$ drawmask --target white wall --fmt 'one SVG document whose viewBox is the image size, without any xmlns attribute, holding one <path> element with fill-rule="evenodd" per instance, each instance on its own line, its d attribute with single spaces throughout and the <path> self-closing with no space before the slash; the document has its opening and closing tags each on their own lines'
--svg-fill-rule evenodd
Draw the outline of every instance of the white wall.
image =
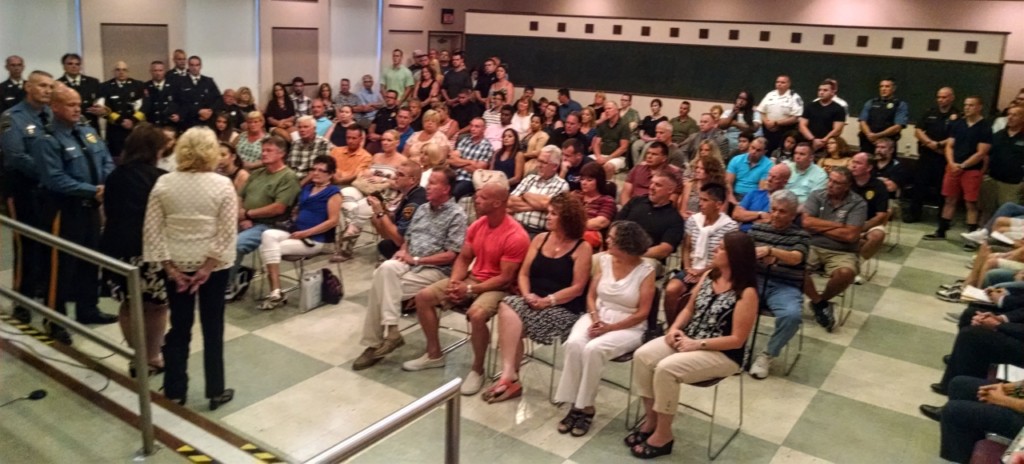
<svg viewBox="0 0 1024 464">
<path fill-rule="evenodd" d="M 190 55 L 199 55 L 203 60 L 203 74 L 213 77 L 221 90 L 228 88 L 236 89 L 240 86 L 248 86 L 255 90 L 259 88 L 259 57 L 257 53 L 255 17 L 255 0 L 185 0 L 184 17 L 184 42 L 170 41 L 171 49 L 182 48 Z M 264 100 L 257 93 L 256 98 L 261 104 Z M 168 0 L 159 0 L 165 4 Z"/>
<path fill-rule="evenodd" d="M 105 23 L 138 24 L 155 24 L 168 25 L 168 44 L 171 49 L 178 48 L 184 43 L 185 31 L 185 0 L 82 0 L 82 45 L 83 73 L 98 78 L 101 82 L 110 78 L 111 71 L 102 69 L 103 63 L 101 29 L 101 25 Z M 149 79 L 148 68 L 130 70 L 133 77 L 144 81 Z M 50 30 L 38 31 L 38 34 L 45 34 Z"/>
<path fill-rule="evenodd" d="M 20 55 L 25 61 L 27 73 L 37 69 L 46 71 L 58 76 L 63 73 L 59 58 L 65 53 L 78 51 L 77 25 L 74 10 L 74 0 L 0 0 L 0 60 L 11 55 Z M 8 78 L 4 71 L 1 80 Z"/>
<path fill-rule="evenodd" d="M 330 0 L 330 56 L 329 81 L 335 92 L 337 92 L 340 78 L 349 78 L 354 89 L 361 85 L 361 75 L 372 74 L 378 83 L 379 65 L 377 46 L 378 28 L 376 19 L 378 14 L 377 0 Z"/>
</svg>

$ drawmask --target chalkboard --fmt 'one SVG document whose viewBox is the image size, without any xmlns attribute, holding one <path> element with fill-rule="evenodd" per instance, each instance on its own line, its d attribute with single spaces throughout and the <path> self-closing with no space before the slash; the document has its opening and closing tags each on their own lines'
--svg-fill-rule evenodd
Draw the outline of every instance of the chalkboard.
<svg viewBox="0 0 1024 464">
<path fill-rule="evenodd" d="M 996 97 L 1002 73 L 1002 65 L 949 61 L 727 47 L 482 35 L 466 35 L 467 63 L 478 64 L 488 57 L 497 55 L 508 65 L 511 79 L 517 86 L 532 85 L 536 87 L 584 89 L 714 101 L 731 102 L 740 89 L 751 90 L 757 102 L 774 87 L 775 78 L 780 74 L 789 74 L 794 89 L 808 102 L 816 98 L 817 85 L 825 78 L 835 78 L 840 84 L 839 95 L 851 105 L 851 116 L 856 117 L 865 101 L 878 95 L 878 83 L 884 77 L 894 78 L 898 85 L 896 96 L 908 102 L 912 122 L 935 103 L 935 91 L 942 86 L 952 86 L 957 94 L 957 107 L 967 95 L 980 95 L 989 107 Z"/>
</svg>

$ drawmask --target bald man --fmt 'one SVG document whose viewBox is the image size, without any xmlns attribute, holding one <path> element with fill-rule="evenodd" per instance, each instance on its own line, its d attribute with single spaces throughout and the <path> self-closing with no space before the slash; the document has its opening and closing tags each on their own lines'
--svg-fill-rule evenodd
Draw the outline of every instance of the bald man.
<svg viewBox="0 0 1024 464">
<path fill-rule="evenodd" d="M 455 262 L 450 279 L 444 279 L 420 291 L 415 298 L 418 318 L 427 341 L 425 355 L 403 363 L 403 370 L 411 371 L 444 367 L 445 359 L 438 336 L 438 315 L 434 306 L 454 304 L 470 305 L 466 315 L 471 327 L 471 342 L 474 356 L 471 370 L 465 378 L 461 389 L 462 395 L 474 395 L 481 389 L 484 377 L 484 362 L 490 335 L 486 322 L 496 314 L 498 305 L 505 296 L 517 275 L 529 247 L 530 241 L 526 231 L 507 211 L 508 189 L 498 184 L 485 184 L 475 193 L 474 204 L 478 219 L 467 229 L 465 242 Z"/>
<path fill-rule="evenodd" d="M 104 117 L 107 121 L 106 130 L 106 139 L 109 150 L 115 160 L 120 159 L 122 148 L 127 137 L 136 124 L 145 119 L 142 108 L 144 93 L 144 86 L 142 82 L 129 77 L 129 69 L 127 63 L 119 60 L 115 65 L 113 71 L 114 77 L 100 85 L 100 98 L 96 103 L 104 106 Z"/>
<path fill-rule="evenodd" d="M 31 154 L 39 163 L 40 182 L 59 214 L 51 229 L 60 237 L 91 249 L 98 248 L 100 233 L 100 205 L 103 199 L 104 183 L 114 167 L 109 151 L 91 127 L 79 124 L 82 113 L 80 96 L 76 90 L 64 85 L 57 85 L 52 93 L 51 104 L 54 120 L 48 132 L 33 142 Z M 97 307 L 99 278 L 97 266 L 62 252 L 57 268 L 50 271 L 58 276 L 56 293 L 51 289 L 48 304 L 60 312 L 66 314 L 66 303 L 71 300 L 75 305 L 77 322 L 85 324 L 105 324 L 117 322 L 116 316 L 100 312 Z M 70 335 L 61 327 L 50 324 L 50 334 L 54 339 L 67 344 L 71 343 Z"/>
<path fill-rule="evenodd" d="M 746 194 L 740 204 L 733 209 L 732 218 L 740 224 L 740 230 L 747 233 L 755 223 L 768 223 L 771 219 L 770 211 L 771 207 L 771 194 L 785 188 L 792 174 L 790 167 L 784 163 L 773 166 L 768 172 L 767 178 L 764 182 L 764 188 Z"/>
<path fill-rule="evenodd" d="M 876 177 L 873 173 L 869 155 L 863 152 L 855 154 L 851 159 L 849 167 L 854 179 L 851 191 L 861 196 L 867 202 L 867 211 L 866 220 L 862 228 L 862 234 L 860 246 L 860 257 L 866 260 L 872 258 L 881 248 L 885 239 L 885 226 L 889 218 L 889 193 L 885 183 Z"/>
</svg>

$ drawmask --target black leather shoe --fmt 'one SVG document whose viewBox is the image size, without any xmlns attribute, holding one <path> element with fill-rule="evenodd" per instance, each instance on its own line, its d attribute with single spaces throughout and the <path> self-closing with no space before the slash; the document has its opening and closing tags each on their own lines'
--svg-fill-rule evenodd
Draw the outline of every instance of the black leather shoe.
<svg viewBox="0 0 1024 464">
<path fill-rule="evenodd" d="M 233 399 L 234 394 L 234 390 L 230 388 L 226 388 L 218 397 L 210 398 L 210 410 L 217 410 L 220 406 L 229 402 Z"/>
<path fill-rule="evenodd" d="M 109 314 L 97 311 L 96 313 L 84 315 L 77 318 L 77 322 L 84 324 L 109 324 L 116 323 L 119 318 L 115 315 Z"/>
<path fill-rule="evenodd" d="M 924 405 L 920 405 L 919 409 L 922 414 L 930 419 L 937 421 L 941 421 L 942 409 L 944 409 L 940 406 Z"/>
<path fill-rule="evenodd" d="M 13 318 L 24 324 L 30 324 L 32 315 L 28 309 L 21 307 L 14 307 L 12 314 Z"/>
<path fill-rule="evenodd" d="M 49 337 L 58 342 L 68 346 L 72 345 L 72 339 L 70 333 L 63 327 L 46 320 L 44 320 L 44 328 L 47 330 Z"/>
<path fill-rule="evenodd" d="M 931 384 L 930 388 L 934 392 L 941 395 L 947 395 L 947 392 L 946 387 L 939 383 L 934 383 L 936 384 Z"/>
</svg>

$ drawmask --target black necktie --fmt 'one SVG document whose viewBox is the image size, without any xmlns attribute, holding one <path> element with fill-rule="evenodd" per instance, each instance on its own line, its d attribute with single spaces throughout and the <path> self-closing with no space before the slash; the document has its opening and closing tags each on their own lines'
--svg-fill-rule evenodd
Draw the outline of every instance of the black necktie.
<svg viewBox="0 0 1024 464">
<path fill-rule="evenodd" d="M 39 118 L 41 122 L 42 126 L 44 126 L 44 127 L 48 125 L 48 117 L 47 112 L 43 111 L 39 113 Z"/>
</svg>

